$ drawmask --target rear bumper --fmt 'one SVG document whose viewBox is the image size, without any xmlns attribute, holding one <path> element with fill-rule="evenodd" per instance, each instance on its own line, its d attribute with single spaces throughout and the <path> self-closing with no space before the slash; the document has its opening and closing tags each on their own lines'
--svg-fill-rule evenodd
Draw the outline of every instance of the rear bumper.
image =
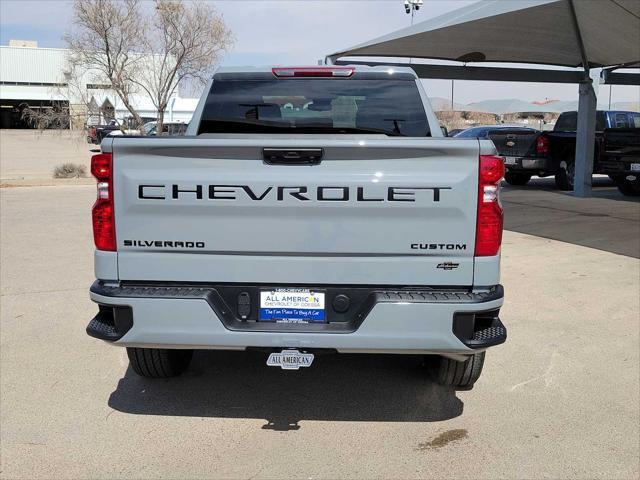
<svg viewBox="0 0 640 480">
<path fill-rule="evenodd" d="M 635 175 L 640 177 L 640 171 L 636 170 L 632 170 L 632 164 L 636 165 L 640 164 L 640 158 L 633 158 L 629 160 L 623 160 L 612 157 L 603 157 L 598 162 L 597 167 L 597 171 L 603 174 L 624 176 L 625 175 Z"/>
<path fill-rule="evenodd" d="M 505 156 L 505 167 L 507 170 L 520 171 L 543 172 L 551 170 L 551 163 L 550 159 L 543 157 L 511 157 Z"/>
<path fill-rule="evenodd" d="M 500 285 L 477 292 L 466 292 L 459 290 L 388 290 L 375 287 L 365 292 L 361 300 L 352 307 L 349 318 L 320 325 L 287 325 L 240 320 L 234 313 L 235 307 L 228 302 L 228 286 L 112 286 L 107 286 L 95 281 L 90 292 L 91 299 L 100 305 L 100 312 L 87 327 L 87 334 L 121 346 L 206 349 L 244 349 L 250 347 L 276 348 L 285 347 L 334 349 L 341 352 L 418 353 L 468 354 L 506 341 L 506 330 L 498 316 L 503 300 L 503 289 Z"/>
</svg>

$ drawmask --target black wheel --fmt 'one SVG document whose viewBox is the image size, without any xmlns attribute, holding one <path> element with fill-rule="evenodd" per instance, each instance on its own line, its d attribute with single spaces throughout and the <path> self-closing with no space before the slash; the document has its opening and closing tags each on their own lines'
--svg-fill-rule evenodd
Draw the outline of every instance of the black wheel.
<svg viewBox="0 0 640 480">
<path fill-rule="evenodd" d="M 619 177 L 616 181 L 616 185 L 621 193 L 626 196 L 640 196 L 640 179 L 636 178 L 636 180 L 628 180 L 625 178 L 620 179 Z"/>
<path fill-rule="evenodd" d="M 555 175 L 555 179 L 556 187 L 561 190 L 565 191 L 569 191 L 574 189 L 575 168 L 575 159 L 566 159 L 561 162 L 558 170 Z"/>
<path fill-rule="evenodd" d="M 481 352 L 469 356 L 467 360 L 463 361 L 458 361 L 443 357 L 439 357 L 435 364 L 435 372 L 436 378 L 439 384 L 453 387 L 459 390 L 471 390 L 476 382 L 479 378 L 482 372 L 485 356 L 485 352 Z"/>
<path fill-rule="evenodd" d="M 532 174 L 521 172 L 517 172 L 509 171 L 505 173 L 505 181 L 511 185 L 518 186 L 522 185 L 526 185 L 530 181 Z"/>
<path fill-rule="evenodd" d="M 165 378 L 177 376 L 184 372 L 191 362 L 193 350 L 180 350 L 168 349 L 146 348 L 139 348 L 127 347 L 127 353 L 131 367 L 139 376 L 150 378 Z"/>
</svg>

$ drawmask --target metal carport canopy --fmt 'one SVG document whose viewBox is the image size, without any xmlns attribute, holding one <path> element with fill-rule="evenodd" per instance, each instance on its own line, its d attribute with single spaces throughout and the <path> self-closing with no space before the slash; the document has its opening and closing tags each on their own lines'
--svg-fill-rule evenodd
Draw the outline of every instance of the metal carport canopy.
<svg viewBox="0 0 640 480">
<path fill-rule="evenodd" d="M 495 69 L 510 74 L 509 80 L 526 81 L 580 81 L 579 115 L 576 148 L 575 195 L 588 196 L 591 191 L 591 173 L 593 169 L 596 99 L 589 74 L 590 68 L 634 66 L 640 64 L 640 0 L 486 0 L 378 38 L 328 56 L 328 63 L 339 63 L 341 57 L 406 57 L 469 62 L 495 62 L 539 64 L 569 67 L 583 67 L 579 77 L 573 72 L 546 70 Z M 424 76 L 435 78 L 434 72 L 440 70 L 444 74 L 439 78 L 448 78 L 444 72 L 450 71 L 453 78 L 465 78 L 464 67 L 414 65 L 417 70 L 422 69 Z M 466 79 L 491 79 L 491 73 L 478 76 L 478 70 L 468 67 Z"/>
</svg>

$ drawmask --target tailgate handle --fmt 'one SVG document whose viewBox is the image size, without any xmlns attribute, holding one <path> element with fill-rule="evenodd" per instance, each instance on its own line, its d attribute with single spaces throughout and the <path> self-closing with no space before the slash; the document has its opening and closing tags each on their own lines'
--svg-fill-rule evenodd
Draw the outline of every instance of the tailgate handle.
<svg viewBox="0 0 640 480">
<path fill-rule="evenodd" d="M 315 165 L 319 164 L 323 155 L 323 148 L 317 148 L 283 149 L 271 148 L 263 148 L 263 157 L 266 164 L 273 165 Z"/>
</svg>

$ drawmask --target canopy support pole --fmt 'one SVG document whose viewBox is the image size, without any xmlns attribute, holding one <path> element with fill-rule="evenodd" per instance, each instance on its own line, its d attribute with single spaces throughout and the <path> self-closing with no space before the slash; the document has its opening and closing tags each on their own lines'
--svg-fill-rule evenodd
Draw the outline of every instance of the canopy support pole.
<svg viewBox="0 0 640 480">
<path fill-rule="evenodd" d="M 574 0 L 567 0 L 578 47 L 581 55 L 585 78 L 579 85 L 579 101 L 575 156 L 574 195 L 578 197 L 590 197 L 592 192 L 592 183 L 595 134 L 595 126 L 597 103 L 597 99 L 589 73 L 590 67 L 575 10 Z"/>
<path fill-rule="evenodd" d="M 574 195 L 578 197 L 587 197 L 591 196 L 594 153 L 597 98 L 592 83 L 591 79 L 580 82 L 579 89 L 579 102 L 576 143 L 575 160 Z"/>
</svg>

